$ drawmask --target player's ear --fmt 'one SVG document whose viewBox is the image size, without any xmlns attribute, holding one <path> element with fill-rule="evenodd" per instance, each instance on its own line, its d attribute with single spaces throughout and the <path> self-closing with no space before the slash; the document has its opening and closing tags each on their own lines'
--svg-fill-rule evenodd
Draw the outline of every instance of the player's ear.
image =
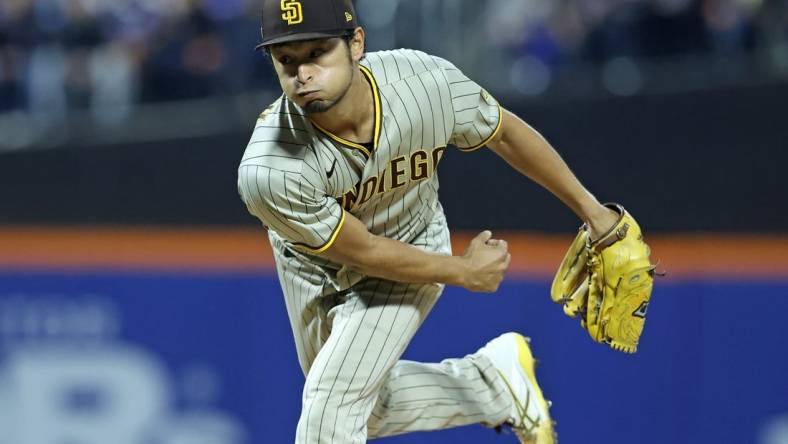
<svg viewBox="0 0 788 444">
<path fill-rule="evenodd" d="M 365 51 L 365 33 L 362 27 L 356 27 L 349 41 L 350 54 L 353 61 L 355 63 L 359 62 L 363 56 Z"/>
</svg>

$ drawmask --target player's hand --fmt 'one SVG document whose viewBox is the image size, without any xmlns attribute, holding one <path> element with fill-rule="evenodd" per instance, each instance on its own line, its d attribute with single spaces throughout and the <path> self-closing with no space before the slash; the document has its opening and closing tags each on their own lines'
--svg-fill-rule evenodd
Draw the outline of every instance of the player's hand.
<svg viewBox="0 0 788 444">
<path fill-rule="evenodd" d="M 474 292 L 493 292 L 497 290 L 511 261 L 511 256 L 508 252 L 508 245 L 506 241 L 499 239 L 492 239 L 491 231 L 483 231 L 474 238 L 462 256 L 466 264 L 466 271 L 462 286 Z"/>
</svg>

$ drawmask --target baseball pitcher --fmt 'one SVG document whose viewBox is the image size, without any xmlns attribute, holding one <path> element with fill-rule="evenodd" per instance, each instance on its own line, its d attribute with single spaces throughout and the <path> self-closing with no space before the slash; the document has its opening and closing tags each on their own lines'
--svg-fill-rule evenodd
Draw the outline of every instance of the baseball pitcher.
<svg viewBox="0 0 788 444">
<path fill-rule="evenodd" d="M 430 364 L 399 359 L 448 283 L 477 292 L 495 292 L 510 262 L 507 243 L 486 231 L 479 233 L 461 254 L 452 254 L 448 226 L 438 198 L 439 183 L 436 171 L 447 148 L 470 152 L 487 146 L 526 176 L 548 189 L 585 221 L 586 239 L 603 239 L 623 214 L 617 208 L 605 208 L 581 185 L 555 151 L 534 129 L 500 106 L 496 99 L 447 60 L 414 50 L 365 52 L 365 36 L 350 0 L 267 0 L 263 1 L 261 50 L 270 58 L 284 93 L 259 116 L 238 171 L 238 190 L 249 211 L 267 228 L 300 362 L 306 378 L 295 441 L 299 444 L 360 444 L 371 438 L 479 423 L 491 427 L 510 427 L 522 443 L 554 443 L 556 438 L 548 404 L 534 375 L 534 362 L 527 339 L 516 333 L 503 334 L 468 356 Z M 558 290 L 568 292 L 556 299 L 573 303 L 579 313 L 588 305 L 577 273 Z"/>
</svg>

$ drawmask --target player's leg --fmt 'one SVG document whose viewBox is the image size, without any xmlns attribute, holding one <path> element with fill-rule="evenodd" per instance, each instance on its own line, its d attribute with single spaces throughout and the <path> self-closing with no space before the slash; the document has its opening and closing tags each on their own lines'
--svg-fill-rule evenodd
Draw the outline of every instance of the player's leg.
<svg viewBox="0 0 788 444">
<path fill-rule="evenodd" d="M 400 284 L 381 280 L 369 280 L 353 288 L 345 302 L 332 309 L 333 328 L 328 340 L 318 354 L 307 377 L 304 393 L 304 404 L 298 428 L 297 444 L 312 444 L 330 442 L 339 444 L 362 443 L 369 437 L 385 436 L 413 431 L 434 430 L 476 423 L 494 426 L 507 421 L 516 409 L 508 386 L 491 356 L 485 350 L 463 358 L 446 360 L 436 365 L 398 360 L 418 328 L 441 293 L 441 286 Z M 508 365 L 510 355 L 517 362 L 517 350 L 497 350 L 495 357 L 502 355 Z"/>
<path fill-rule="evenodd" d="M 389 370 L 397 361 L 441 293 L 442 286 L 435 284 L 425 285 L 401 284 L 383 280 L 369 279 L 355 286 L 347 293 L 343 302 L 329 312 L 333 322 L 331 333 L 314 361 L 307 377 L 304 389 L 302 412 L 298 426 L 296 443 L 301 444 L 333 443 L 338 444 L 365 443 L 367 438 L 367 421 Z"/>
<path fill-rule="evenodd" d="M 458 359 L 447 359 L 440 363 L 430 364 L 400 360 L 392 369 L 383 385 L 369 421 L 369 436 L 381 437 L 416 431 L 435 430 L 476 423 L 492 426 L 508 424 L 523 443 L 547 444 L 555 441 L 548 405 L 535 378 L 534 362 L 527 339 L 517 333 L 507 333 L 491 341 L 474 354 Z"/>
<path fill-rule="evenodd" d="M 352 442 L 338 436 L 352 436 L 359 442 L 364 442 L 367 422 L 383 381 L 389 379 L 388 370 L 396 363 L 418 327 L 423 321 L 442 291 L 442 286 L 397 284 L 380 280 L 369 280 L 343 296 L 335 295 L 321 297 L 322 283 L 318 273 L 286 253 L 273 242 L 280 282 L 283 290 L 300 363 L 307 377 L 302 416 L 298 430 L 298 442 L 320 442 L 333 437 L 334 443 Z M 443 222 L 434 224 L 425 234 L 433 241 L 448 245 L 448 235 Z M 465 370 L 467 378 L 472 379 L 479 373 Z M 465 412 L 471 422 L 477 422 L 482 419 L 477 419 Z M 368 325 L 370 319 L 376 319 L 374 329 Z M 325 345 L 322 358 L 314 362 Z M 339 379 L 353 378 L 350 384 Z M 497 375 L 488 369 L 489 378 Z M 474 403 L 465 403 L 460 410 Z M 342 356 L 340 363 L 332 363 Z"/>
<path fill-rule="evenodd" d="M 382 437 L 417 431 L 429 431 L 480 423 L 492 426 L 505 422 L 512 407 L 512 400 L 497 370 L 485 356 L 471 355 L 460 359 L 447 359 L 439 363 L 424 363 L 401 360 L 394 365 L 382 387 L 368 422 L 370 436 Z"/>
</svg>

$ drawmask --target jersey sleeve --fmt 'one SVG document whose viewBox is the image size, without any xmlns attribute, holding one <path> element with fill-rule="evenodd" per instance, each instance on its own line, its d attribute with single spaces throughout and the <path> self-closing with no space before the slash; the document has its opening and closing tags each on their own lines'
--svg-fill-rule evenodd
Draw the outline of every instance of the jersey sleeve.
<svg viewBox="0 0 788 444">
<path fill-rule="evenodd" d="M 290 245 L 308 253 L 317 254 L 327 250 L 335 240 L 345 220 L 344 211 L 336 200 L 329 197 L 299 173 L 283 171 L 256 165 L 247 165 L 239 167 L 238 187 L 239 193 L 249 212 L 260 220 L 269 230 L 273 230 Z"/>
<path fill-rule="evenodd" d="M 502 118 L 502 110 L 497 100 L 484 89 L 474 81 L 470 79 L 451 63 L 438 57 L 434 57 L 447 82 L 450 95 L 454 124 L 449 142 L 463 151 L 471 151 L 481 148 L 494 138 L 500 129 Z"/>
</svg>

